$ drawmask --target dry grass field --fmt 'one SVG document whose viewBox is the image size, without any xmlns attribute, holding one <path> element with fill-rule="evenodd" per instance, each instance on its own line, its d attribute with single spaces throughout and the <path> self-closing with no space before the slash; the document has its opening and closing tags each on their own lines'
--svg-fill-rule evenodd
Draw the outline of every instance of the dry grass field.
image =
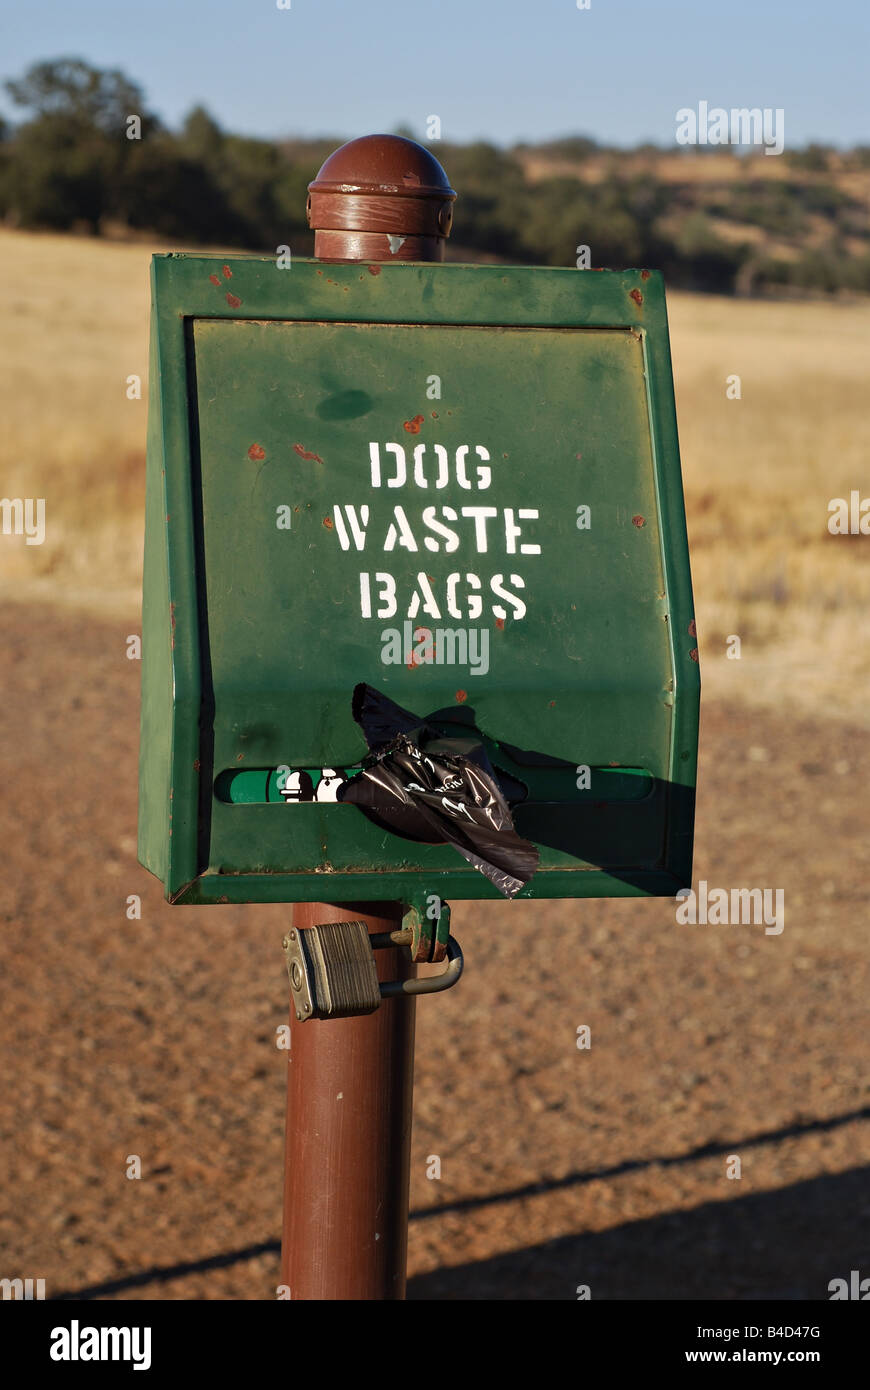
<svg viewBox="0 0 870 1390">
<path fill-rule="evenodd" d="M 865 397 L 870 366 L 870 304 L 744 302 L 674 293 L 669 298 L 679 420 L 701 652 L 707 693 L 740 701 L 826 710 L 865 721 L 870 663 L 870 541 L 827 533 L 828 501 L 857 488 L 870 495 L 866 466 L 870 437 Z M 47 537 L 40 548 L 7 537 L 0 551 L 0 583 L 8 597 L 30 595 L 136 614 L 141 567 L 147 369 L 148 267 L 152 246 L 2 231 L 0 259 L 6 286 L 6 329 L 0 349 L 4 428 L 0 440 L 0 469 L 4 496 L 46 497 Z M 132 373 L 142 377 L 142 400 L 128 400 L 126 381 Z M 726 376 L 741 377 L 742 399 L 726 399 Z M 727 660 L 725 638 L 741 637 L 741 660 Z"/>
<path fill-rule="evenodd" d="M 412 1298 L 574 1299 L 581 1283 L 597 1298 L 826 1299 L 829 1279 L 870 1267 L 866 900 L 868 780 L 870 776 L 870 539 L 827 534 L 827 500 L 870 487 L 866 464 L 869 305 L 751 303 L 672 295 L 670 312 L 704 690 L 694 882 L 784 888 L 787 925 L 780 936 L 748 926 L 677 926 L 669 899 L 455 904 L 452 924 L 468 963 L 459 988 L 418 1005 L 409 1262 Z M 127 375 L 146 373 L 149 247 L 0 232 L 6 330 L 0 349 L 2 495 L 47 498 L 47 539 L 41 548 L 0 536 L 0 694 L 6 735 L 0 744 L 0 925 L 0 1277 L 45 1278 L 50 1297 L 274 1299 L 278 1268 L 286 1055 L 274 1046 L 288 1003 L 281 944 L 285 907 L 171 908 L 135 858 L 139 663 L 125 659 L 126 635 L 138 629 L 146 402 L 125 399 Z M 142 1156 L 142 1181 L 127 1181 L 127 1155 Z M 742 400 L 726 400 L 725 377 L 741 376 Z M 725 659 L 725 638 L 742 637 L 742 660 Z M 591 1026 L 593 1048 L 577 1051 L 577 1025 Z M 141 895 L 142 920 L 127 920 L 128 894 Z M 426 1179 L 430 1154 L 442 1158 L 442 1181 Z M 741 1181 L 727 1180 L 726 1160 L 741 1156 Z"/>
</svg>

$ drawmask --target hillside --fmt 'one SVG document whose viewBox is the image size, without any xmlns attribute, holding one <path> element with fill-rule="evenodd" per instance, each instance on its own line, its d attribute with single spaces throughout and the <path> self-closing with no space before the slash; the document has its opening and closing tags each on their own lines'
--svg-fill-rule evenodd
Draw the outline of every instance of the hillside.
<svg viewBox="0 0 870 1390">
<path fill-rule="evenodd" d="M 587 247 L 592 267 L 657 266 L 676 288 L 740 295 L 864 294 L 870 291 L 870 149 L 784 148 L 781 154 L 737 154 L 733 146 L 644 146 L 631 150 L 604 147 L 582 136 L 506 149 L 483 143 L 430 142 L 458 194 L 451 255 L 458 258 L 566 266 L 577 265 L 578 247 Z M 307 186 L 342 136 L 316 140 L 258 140 L 223 130 L 203 106 L 189 111 L 178 130 L 170 130 L 149 110 L 143 89 L 122 72 L 99 70 L 79 60 L 61 59 L 36 64 L 5 86 L 24 117 L 14 128 L 0 124 L 0 223 L 9 228 L 78 232 L 114 238 L 164 238 L 179 246 L 224 245 L 267 254 L 287 244 L 295 255 L 311 255 L 313 240 L 306 221 Z M 425 132 L 398 132 L 426 141 Z M 139 122 L 130 139 L 129 120 Z"/>
</svg>

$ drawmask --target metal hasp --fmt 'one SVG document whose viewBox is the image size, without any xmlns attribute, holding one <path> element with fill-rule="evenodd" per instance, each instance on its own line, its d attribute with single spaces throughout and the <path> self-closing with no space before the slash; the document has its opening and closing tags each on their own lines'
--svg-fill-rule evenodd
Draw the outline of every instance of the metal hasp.
<svg viewBox="0 0 870 1390">
<path fill-rule="evenodd" d="M 303 929 L 291 929 L 283 940 L 293 1003 L 297 1020 L 343 1018 L 373 1013 L 383 998 L 441 992 L 457 982 L 464 968 L 461 948 L 451 935 L 446 942 L 447 967 L 439 976 L 379 982 L 373 950 L 412 945 L 412 931 L 408 929 L 370 935 L 364 921 L 320 924 Z"/>
</svg>

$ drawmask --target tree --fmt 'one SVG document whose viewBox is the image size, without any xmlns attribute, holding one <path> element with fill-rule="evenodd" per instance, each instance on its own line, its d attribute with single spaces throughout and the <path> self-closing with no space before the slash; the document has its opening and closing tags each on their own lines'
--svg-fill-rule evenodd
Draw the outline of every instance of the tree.
<svg viewBox="0 0 870 1390">
<path fill-rule="evenodd" d="M 102 72 L 77 59 L 67 58 L 34 64 L 21 79 L 4 84 L 15 103 L 33 114 L 19 129 L 10 143 L 3 198 L 24 226 L 84 227 L 96 234 L 104 218 L 126 219 L 123 195 L 127 182 L 125 175 L 139 146 L 159 130 L 157 119 L 145 109 L 142 90 L 119 71 Z M 135 115 L 141 121 L 140 139 L 128 139 L 128 120 Z"/>
<path fill-rule="evenodd" d="M 33 64 L 21 79 L 6 81 L 5 87 L 15 104 L 33 113 L 31 119 L 60 118 L 111 137 L 124 137 L 127 117 L 135 113 L 142 119 L 143 136 L 157 127 L 157 119 L 145 110 L 142 89 L 119 70 L 102 71 L 92 67 L 81 59 L 62 58 Z"/>
<path fill-rule="evenodd" d="M 225 138 L 223 131 L 208 111 L 201 105 L 197 105 L 186 115 L 179 140 L 184 153 L 189 157 L 213 166 L 219 161 Z"/>
</svg>

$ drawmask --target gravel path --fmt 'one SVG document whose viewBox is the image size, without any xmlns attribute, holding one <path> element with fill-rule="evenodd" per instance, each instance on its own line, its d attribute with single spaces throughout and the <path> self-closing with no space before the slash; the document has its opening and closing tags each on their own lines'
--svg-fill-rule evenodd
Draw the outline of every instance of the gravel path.
<svg viewBox="0 0 870 1390">
<path fill-rule="evenodd" d="M 680 926 L 669 900 L 456 905 L 452 920 L 466 955 L 467 973 L 455 992 L 419 1003 L 412 1176 L 411 1298 L 574 1298 L 581 1284 L 596 1298 L 826 1298 L 830 1279 L 870 1268 L 870 1100 L 867 1093 L 867 788 L 870 781 L 870 733 L 848 726 L 705 703 L 695 882 L 785 889 L 785 929 L 778 937 L 753 926 Z M 45 1278 L 48 1295 L 91 1289 L 99 1298 L 272 1298 L 278 1277 L 285 1056 L 275 1045 L 288 994 L 280 944 L 287 908 L 168 908 L 135 854 L 139 665 L 124 656 L 136 620 L 103 622 L 42 607 L 7 605 L 0 619 L 4 724 L 0 829 L 7 867 L 0 889 L 0 1029 L 3 1081 L 0 1115 L 0 1277 Z M 141 922 L 125 916 L 130 894 L 141 895 Z M 141 1156 L 142 1180 L 126 1178 L 127 1159 Z M 443 1177 L 427 1181 L 427 1158 L 438 1154 Z M 592 1027 L 591 1049 L 577 1050 L 577 1028 Z M 741 1160 L 740 1180 L 725 1176 L 733 1155 Z"/>
</svg>

